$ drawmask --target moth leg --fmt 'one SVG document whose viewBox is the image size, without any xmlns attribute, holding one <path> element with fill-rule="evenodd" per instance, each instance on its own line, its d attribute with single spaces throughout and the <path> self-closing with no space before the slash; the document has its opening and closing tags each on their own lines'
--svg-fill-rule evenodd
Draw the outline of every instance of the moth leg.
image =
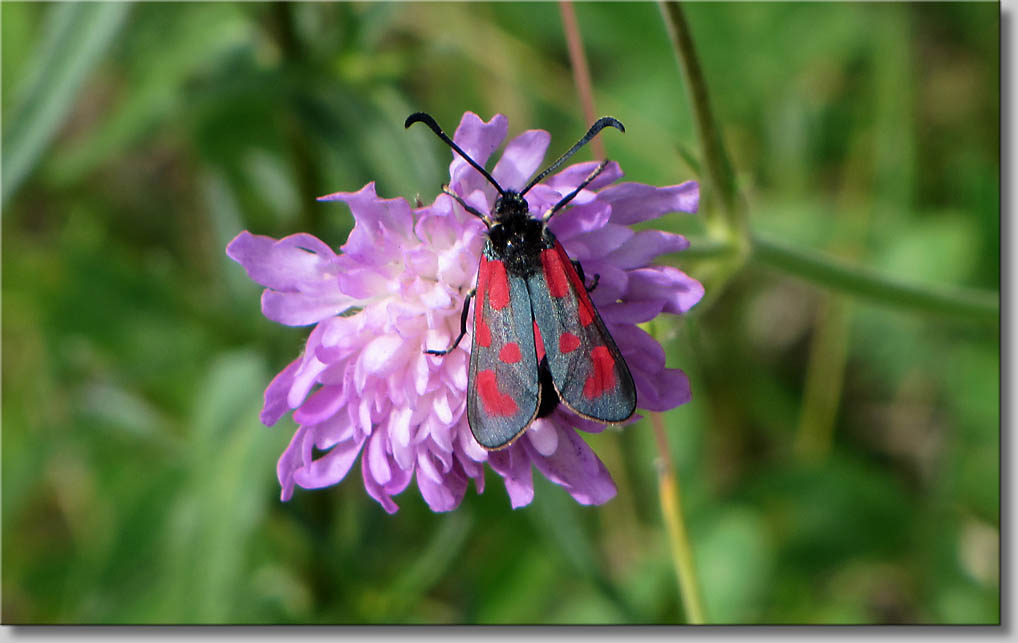
<svg viewBox="0 0 1018 643">
<path fill-rule="evenodd" d="M 461 328 L 458 336 L 449 348 L 442 350 L 434 350 L 428 349 L 424 351 L 427 354 L 442 356 L 447 354 L 456 348 L 466 333 L 466 326 L 469 313 L 469 304 L 477 289 L 472 289 L 465 298 L 461 316 Z"/>
<path fill-rule="evenodd" d="M 586 284 L 584 271 L 579 261 L 575 260 L 571 260 L 571 261 L 579 276 L 582 283 Z M 600 275 L 596 273 L 594 275 L 593 282 L 588 288 L 585 284 L 585 290 L 589 293 L 593 292 L 599 282 Z"/>
</svg>

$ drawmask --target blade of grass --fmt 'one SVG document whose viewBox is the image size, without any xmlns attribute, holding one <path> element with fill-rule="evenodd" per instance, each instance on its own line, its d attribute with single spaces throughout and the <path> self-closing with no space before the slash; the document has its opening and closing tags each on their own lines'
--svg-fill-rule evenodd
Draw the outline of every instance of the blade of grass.
<svg viewBox="0 0 1018 643">
<path fill-rule="evenodd" d="M 6 203 L 31 172 L 45 149 L 69 114 L 79 91 L 102 55 L 113 42 L 131 7 L 129 3 L 96 3 L 58 3 L 52 6 L 43 39 L 32 58 L 33 69 L 25 75 L 25 83 L 18 91 L 18 99 L 2 141 L 2 202 Z"/>
<path fill-rule="evenodd" d="M 428 542 L 413 564 L 393 583 L 387 595 L 391 598 L 381 622 L 396 623 L 414 619 L 415 615 L 409 608 L 420 603 L 423 596 L 454 567 L 454 563 L 462 554 L 474 524 L 473 515 L 461 509 L 444 516 L 434 530 Z"/>
<path fill-rule="evenodd" d="M 659 469 L 659 490 L 661 506 L 676 575 L 687 621 L 692 624 L 705 624 L 706 620 L 701 599 L 693 558 L 692 550 L 682 515 L 678 480 L 670 455 L 662 417 L 659 413 L 651 413 L 651 421 L 660 456 Z"/>
<path fill-rule="evenodd" d="M 580 510 L 562 489 L 555 488 L 552 484 L 539 477 L 534 482 L 542 488 L 536 488 L 534 507 L 536 511 L 534 515 L 535 524 L 546 533 L 549 540 L 557 545 L 563 556 L 574 568 L 578 574 L 587 578 L 619 611 L 627 623 L 640 622 L 640 614 L 612 582 L 596 554 L 594 545 L 581 524 Z"/>
</svg>

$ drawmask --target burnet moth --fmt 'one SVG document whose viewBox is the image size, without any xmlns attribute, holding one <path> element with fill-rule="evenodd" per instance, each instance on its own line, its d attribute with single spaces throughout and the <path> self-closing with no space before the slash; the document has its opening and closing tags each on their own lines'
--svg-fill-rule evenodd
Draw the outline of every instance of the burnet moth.
<svg viewBox="0 0 1018 643">
<path fill-rule="evenodd" d="M 611 117 L 600 118 L 579 141 L 520 191 L 503 189 L 488 172 L 448 137 L 430 115 L 418 112 L 406 118 L 405 127 L 421 121 L 493 185 L 499 193 L 490 216 L 474 208 L 446 187 L 442 190 L 487 226 L 487 237 L 482 252 L 475 289 L 465 297 L 459 336 L 448 349 L 425 351 L 436 356 L 454 350 L 465 335 L 471 297 L 476 298 L 468 383 L 467 419 L 476 441 L 490 451 L 505 448 L 526 431 L 536 418 L 548 416 L 560 402 L 580 416 L 608 424 L 628 420 L 636 409 L 636 390 L 629 368 L 592 302 L 579 263 L 572 261 L 548 227 L 548 221 L 603 171 L 609 161 L 603 161 L 573 190 L 538 218 L 531 217 L 525 194 L 608 125 L 624 132 L 623 124 Z M 597 285 L 597 274 L 590 289 Z"/>
</svg>

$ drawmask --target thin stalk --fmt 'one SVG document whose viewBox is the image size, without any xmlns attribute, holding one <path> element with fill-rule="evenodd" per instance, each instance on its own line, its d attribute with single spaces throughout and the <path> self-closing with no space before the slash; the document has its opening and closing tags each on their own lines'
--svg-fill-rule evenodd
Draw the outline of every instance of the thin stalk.
<svg viewBox="0 0 1018 643">
<path fill-rule="evenodd" d="M 711 108 L 706 84 L 689 28 L 681 8 L 677 2 L 660 2 L 659 5 L 680 67 L 685 78 L 696 128 L 702 149 L 706 181 L 720 199 L 721 221 L 724 233 L 734 234 L 744 243 L 748 241 L 745 213 L 739 208 L 737 190 L 733 171 L 722 141 L 719 128 Z M 709 220 L 716 216 L 710 212 L 704 212 L 709 225 L 719 232 L 718 227 Z"/>
<path fill-rule="evenodd" d="M 851 302 L 841 295 L 827 292 L 817 318 L 816 329 L 811 343 L 799 425 L 793 446 L 796 455 L 805 462 L 820 462 L 826 459 L 831 450 L 838 410 L 841 400 L 850 338 Z"/>
<path fill-rule="evenodd" d="M 688 622 L 692 624 L 702 624 L 706 622 L 696 575 L 691 546 L 682 516 L 679 485 L 670 455 L 662 416 L 658 413 L 651 413 L 651 419 L 660 456 L 659 473 L 659 492 L 663 516 L 684 609 Z"/>
<path fill-rule="evenodd" d="M 990 323 L 999 323 L 999 294 L 995 292 L 963 288 L 926 286 L 894 279 L 864 266 L 855 266 L 811 250 L 801 249 L 756 235 L 752 238 L 753 258 L 761 263 L 784 271 L 821 286 L 892 306 L 896 308 L 958 316 Z"/>
<path fill-rule="evenodd" d="M 320 193 L 319 188 L 322 183 L 312 155 L 310 142 L 298 119 L 288 110 L 283 119 L 284 132 L 291 156 L 299 192 L 301 196 L 303 229 L 318 232 L 321 228 L 324 210 L 315 206 L 314 197 Z M 305 63 L 305 52 L 298 33 L 294 8 L 289 2 L 274 2 L 267 16 L 268 26 L 280 49 L 284 64 L 298 70 Z"/>
<path fill-rule="evenodd" d="M 718 240 L 702 236 L 692 237 L 688 237 L 690 244 L 680 255 L 681 259 L 685 260 L 690 259 L 708 259 L 721 257 L 734 254 L 736 250 L 735 245 L 729 241 Z"/>
<path fill-rule="evenodd" d="M 574 80 L 587 124 L 592 125 L 597 118 L 594 103 L 590 72 L 585 54 L 577 20 L 572 2 L 562 1 L 559 5 Z M 602 159 L 606 156 L 603 141 L 599 138 L 595 138 L 590 143 L 590 148 L 595 159 Z"/>
</svg>

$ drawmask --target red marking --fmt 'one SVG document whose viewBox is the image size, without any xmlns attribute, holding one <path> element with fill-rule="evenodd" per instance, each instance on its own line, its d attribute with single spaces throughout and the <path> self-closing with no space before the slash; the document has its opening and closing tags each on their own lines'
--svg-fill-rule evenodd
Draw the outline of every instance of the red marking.
<svg viewBox="0 0 1018 643">
<path fill-rule="evenodd" d="M 481 346 L 486 347 L 490 346 L 491 342 L 491 335 L 490 330 L 485 321 L 483 315 L 485 295 L 488 289 L 491 271 L 488 260 L 482 255 L 479 268 L 475 297 L 474 342 Z"/>
<path fill-rule="evenodd" d="M 488 327 L 488 323 L 485 322 L 485 318 L 480 311 L 480 306 L 477 306 L 477 315 L 473 320 L 473 341 L 477 343 L 477 346 L 483 346 L 487 348 L 492 345 L 492 330 Z"/>
<path fill-rule="evenodd" d="M 490 289 L 488 295 L 490 304 L 494 309 L 499 310 L 506 307 L 509 303 L 509 287 L 506 270 L 504 265 L 501 261 L 495 260 L 487 263 L 491 272 Z"/>
<path fill-rule="evenodd" d="M 517 413 L 518 408 L 512 397 L 499 391 L 497 385 L 495 372 L 491 370 L 485 370 L 477 373 L 477 386 L 484 408 L 488 415 L 493 416 L 508 417 Z"/>
<path fill-rule="evenodd" d="M 552 249 L 543 251 L 541 255 L 546 281 L 553 296 L 558 297 L 563 297 L 570 292 L 570 285 L 578 300 L 577 309 L 579 320 L 582 326 L 587 327 L 594 321 L 594 309 L 583 282 L 560 242 L 556 241 Z"/>
<path fill-rule="evenodd" d="M 562 353 L 568 353 L 577 349 L 580 345 L 580 341 L 577 336 L 569 332 L 563 332 L 559 339 L 559 351 Z"/>
<path fill-rule="evenodd" d="M 578 273 L 560 242 L 556 241 L 553 250 L 556 254 L 559 262 L 572 285 L 577 293 L 586 293 L 586 289 Z"/>
<path fill-rule="evenodd" d="M 542 251 L 541 257 L 544 275 L 547 285 L 552 296 L 559 298 L 566 296 L 569 292 L 569 278 L 566 267 L 563 263 L 563 260 L 558 251 L 559 244 L 556 243 L 557 247 L 552 249 Z M 572 268 L 571 263 L 568 268 Z"/>
<path fill-rule="evenodd" d="M 537 360 L 539 363 L 545 356 L 545 350 L 542 336 L 535 320 L 533 323 Z"/>
<path fill-rule="evenodd" d="M 587 296 L 585 291 L 580 291 L 584 293 L 579 300 L 577 308 L 578 315 L 581 325 L 585 327 L 590 325 L 593 321 L 594 317 L 593 312 L 593 305 Z"/>
<path fill-rule="evenodd" d="M 509 364 L 517 363 L 521 361 L 522 357 L 520 349 L 518 344 L 514 342 L 509 342 L 503 346 L 499 353 L 499 357 L 502 362 Z"/>
<path fill-rule="evenodd" d="M 588 377 L 585 383 L 583 393 L 587 399 L 593 399 L 601 396 L 615 387 L 615 376 L 614 367 L 615 363 L 610 351 L 606 346 L 597 346 L 591 352 L 593 371 Z"/>
</svg>

